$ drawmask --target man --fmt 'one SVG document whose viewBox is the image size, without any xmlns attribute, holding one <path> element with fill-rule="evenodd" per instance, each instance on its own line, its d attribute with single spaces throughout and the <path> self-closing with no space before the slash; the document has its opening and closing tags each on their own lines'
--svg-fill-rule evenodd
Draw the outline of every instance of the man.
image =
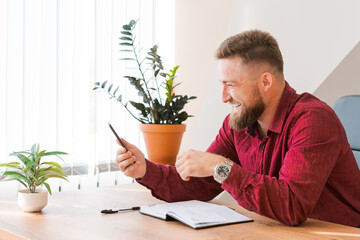
<svg viewBox="0 0 360 240">
<path fill-rule="evenodd" d="M 117 152 L 116 160 L 121 170 L 128 176 L 135 178 L 141 184 L 151 189 L 154 196 L 167 201 L 179 201 L 193 199 L 208 201 L 226 189 L 241 206 L 257 213 L 277 220 L 288 225 L 297 225 L 303 223 L 308 217 L 353 226 L 360 226 L 360 172 L 348 143 L 344 129 L 334 112 L 328 105 L 307 93 L 298 95 L 285 80 L 283 74 L 283 59 L 276 40 L 268 33 L 255 30 L 242 33 L 229 38 L 222 43 L 216 53 L 219 64 L 220 81 L 222 85 L 222 102 L 233 104 L 233 111 L 225 119 L 217 137 L 206 152 L 190 150 L 178 155 L 175 166 L 158 165 L 147 160 L 138 148 L 126 142 L 128 153 L 121 146 Z"/>
</svg>

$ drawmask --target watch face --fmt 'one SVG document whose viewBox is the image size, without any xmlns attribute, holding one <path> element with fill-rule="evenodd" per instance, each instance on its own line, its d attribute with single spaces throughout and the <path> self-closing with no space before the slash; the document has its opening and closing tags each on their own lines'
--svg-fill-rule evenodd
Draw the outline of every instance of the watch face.
<svg viewBox="0 0 360 240">
<path fill-rule="evenodd" d="M 219 177 L 224 178 L 226 178 L 228 175 L 230 171 L 229 167 L 227 166 L 219 166 L 218 170 L 217 168 L 217 175 L 218 173 Z"/>
</svg>

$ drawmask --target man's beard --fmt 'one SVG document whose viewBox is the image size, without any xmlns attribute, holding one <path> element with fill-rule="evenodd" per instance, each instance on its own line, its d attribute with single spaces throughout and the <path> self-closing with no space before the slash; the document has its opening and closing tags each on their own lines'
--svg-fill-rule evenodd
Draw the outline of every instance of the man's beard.
<svg viewBox="0 0 360 240">
<path fill-rule="evenodd" d="M 230 115 L 230 117 L 229 124 L 231 128 L 237 131 L 239 131 L 251 126 L 255 123 L 265 110 L 265 105 L 259 91 L 257 87 L 254 87 L 254 89 L 252 95 L 254 99 L 254 104 L 251 106 L 247 106 L 243 105 L 241 111 L 232 111 Z"/>
</svg>

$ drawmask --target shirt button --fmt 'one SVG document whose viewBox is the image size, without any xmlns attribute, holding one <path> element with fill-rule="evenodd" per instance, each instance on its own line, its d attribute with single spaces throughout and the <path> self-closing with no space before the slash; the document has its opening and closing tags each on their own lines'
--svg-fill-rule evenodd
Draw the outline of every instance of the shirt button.
<svg viewBox="0 0 360 240">
<path fill-rule="evenodd" d="M 260 149 L 264 149 L 264 145 L 260 145 Z"/>
</svg>

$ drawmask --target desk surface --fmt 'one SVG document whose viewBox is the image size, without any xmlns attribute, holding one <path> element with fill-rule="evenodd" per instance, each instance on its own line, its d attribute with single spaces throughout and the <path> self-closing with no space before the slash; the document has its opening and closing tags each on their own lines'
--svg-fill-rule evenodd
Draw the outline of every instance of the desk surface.
<svg viewBox="0 0 360 240">
<path fill-rule="evenodd" d="M 1 195 L 0 200 L 0 240 L 5 239 L 86 239 L 165 239 L 195 239 L 199 240 L 206 239 L 314 239 L 360 239 L 360 229 L 345 226 L 311 219 L 302 225 L 295 227 L 289 227 L 270 219 L 248 211 L 242 208 L 225 192 L 211 202 L 222 204 L 233 208 L 238 212 L 255 220 L 254 222 L 222 226 L 198 230 L 192 229 L 176 221 L 167 222 L 149 216 L 143 215 L 136 211 L 105 215 L 99 213 L 103 209 L 128 207 L 132 206 L 153 204 L 163 202 L 151 196 L 150 191 L 136 183 L 112 187 L 56 193 L 49 197 L 49 204 L 39 213 L 24 213 L 17 205 L 16 199 L 5 199 Z"/>
</svg>

